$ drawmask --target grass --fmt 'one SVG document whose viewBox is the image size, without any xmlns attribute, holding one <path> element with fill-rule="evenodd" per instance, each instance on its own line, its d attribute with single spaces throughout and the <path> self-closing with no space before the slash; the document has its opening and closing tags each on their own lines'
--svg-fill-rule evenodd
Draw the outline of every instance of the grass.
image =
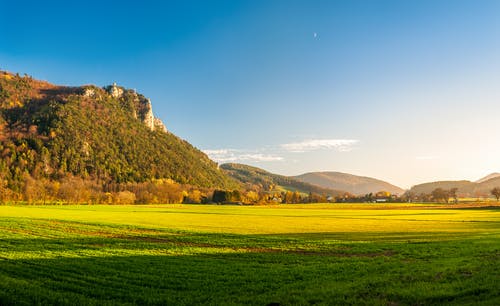
<svg viewBox="0 0 500 306">
<path fill-rule="evenodd" d="M 417 305 L 440 304 L 500 305 L 500 209 L 496 207 L 463 208 L 445 209 L 439 205 L 347 205 L 326 204 L 260 207 L 181 205 L 131 206 L 0 206 L 0 305 L 61 304 L 86 305 L 147 304 L 205 305 L 272 304 L 290 305 L 295 304 Z"/>
</svg>

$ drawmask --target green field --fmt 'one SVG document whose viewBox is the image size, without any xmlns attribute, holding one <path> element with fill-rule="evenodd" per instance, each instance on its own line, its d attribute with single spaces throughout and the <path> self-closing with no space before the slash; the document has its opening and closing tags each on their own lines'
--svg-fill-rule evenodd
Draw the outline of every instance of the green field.
<svg viewBox="0 0 500 306">
<path fill-rule="evenodd" d="M 196 304 L 230 305 L 239 304 L 266 305 L 319 304 L 420 305 L 439 304 L 500 305 L 500 208 L 496 207 L 446 209 L 430 205 L 349 205 L 326 204 L 259 207 L 184 205 L 131 206 L 0 206 L 0 305 L 65 304 L 77 305 L 136 304 L 191 305 Z"/>
</svg>

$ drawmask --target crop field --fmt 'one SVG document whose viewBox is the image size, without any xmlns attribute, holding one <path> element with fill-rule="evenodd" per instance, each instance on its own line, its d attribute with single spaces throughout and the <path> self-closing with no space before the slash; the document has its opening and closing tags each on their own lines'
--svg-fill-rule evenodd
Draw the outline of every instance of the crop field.
<svg viewBox="0 0 500 306">
<path fill-rule="evenodd" d="M 399 305 L 500 305 L 500 207 L 465 207 L 445 208 L 439 205 L 367 204 L 349 205 L 320 204 L 316 205 L 244 206 L 188 205 L 99 206 L 0 206 L 0 305 L 7 305 L 115 305 L 119 304 L 204 305 L 308 305 L 312 304 Z"/>
</svg>

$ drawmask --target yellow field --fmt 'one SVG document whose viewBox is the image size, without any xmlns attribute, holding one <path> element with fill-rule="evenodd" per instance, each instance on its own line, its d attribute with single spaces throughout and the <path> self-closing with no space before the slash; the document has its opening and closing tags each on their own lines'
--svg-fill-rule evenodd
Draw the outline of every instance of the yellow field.
<svg viewBox="0 0 500 306">
<path fill-rule="evenodd" d="M 499 234 L 500 213 L 489 209 L 444 209 L 415 204 L 410 205 L 398 204 L 381 205 L 351 204 L 340 205 L 334 204 L 316 204 L 310 205 L 251 206 L 173 205 L 117 206 L 106 206 L 102 205 L 92 206 L 4 206 L 0 207 L 0 217 L 24 217 L 32 219 L 51 219 L 92 223 L 129 225 L 152 228 L 160 228 L 201 232 L 249 234 L 319 233 L 343 233 L 351 237 L 350 233 L 377 235 L 403 234 L 407 237 L 411 237 L 412 233 L 418 236 L 432 237 L 432 234 L 441 236 L 453 233 L 452 237 L 466 232 L 469 237 L 475 232 L 483 234 Z"/>
</svg>

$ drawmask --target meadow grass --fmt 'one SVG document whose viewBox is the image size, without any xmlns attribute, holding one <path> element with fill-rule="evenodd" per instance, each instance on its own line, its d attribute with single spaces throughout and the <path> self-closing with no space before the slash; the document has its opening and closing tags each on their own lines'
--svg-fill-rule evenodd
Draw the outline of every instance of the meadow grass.
<svg viewBox="0 0 500 306">
<path fill-rule="evenodd" d="M 362 204 L 319 204 L 242 207 L 207 205 L 77 206 L 0 206 L 0 304 L 30 305 L 34 304 L 113 305 L 119 304 L 234 305 L 242 304 L 265 305 L 274 303 L 284 305 L 334 304 L 389 305 L 467 304 L 472 305 L 500 305 L 500 209 L 494 207 L 446 209 L 439 205 L 399 204 L 380 205 Z"/>
</svg>

